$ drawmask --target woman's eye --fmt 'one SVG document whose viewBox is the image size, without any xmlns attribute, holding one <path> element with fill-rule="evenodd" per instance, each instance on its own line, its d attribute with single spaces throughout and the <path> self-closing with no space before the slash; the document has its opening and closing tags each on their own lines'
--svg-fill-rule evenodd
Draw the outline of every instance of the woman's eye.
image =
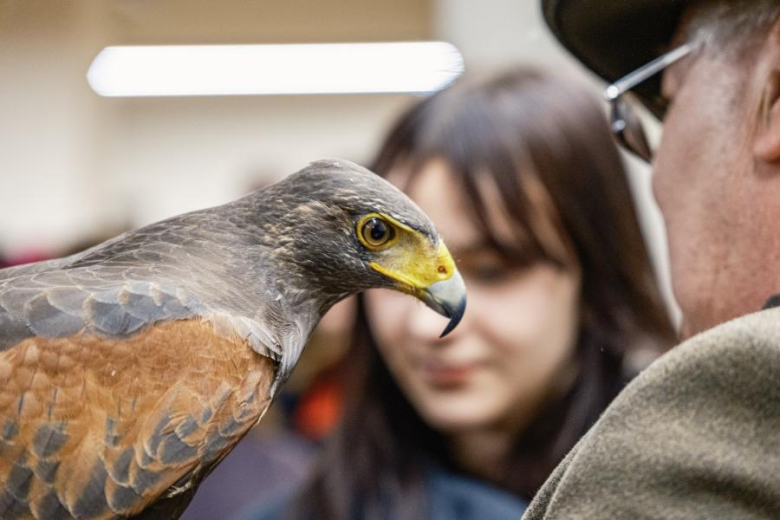
<svg viewBox="0 0 780 520">
<path fill-rule="evenodd" d="M 512 273 L 512 267 L 500 259 L 486 258 L 484 259 L 465 260 L 461 262 L 460 268 L 464 275 L 473 282 L 486 284 L 498 282 L 505 280 Z"/>
<path fill-rule="evenodd" d="M 472 278 L 480 282 L 493 282 L 501 280 L 507 276 L 507 269 L 503 266 L 493 264 L 489 265 L 479 266 L 474 267 L 471 272 Z"/>
<path fill-rule="evenodd" d="M 362 236 L 366 243 L 372 247 L 380 247 L 390 241 L 394 235 L 394 228 L 387 222 L 377 217 L 373 217 L 365 221 L 361 230 Z"/>
</svg>

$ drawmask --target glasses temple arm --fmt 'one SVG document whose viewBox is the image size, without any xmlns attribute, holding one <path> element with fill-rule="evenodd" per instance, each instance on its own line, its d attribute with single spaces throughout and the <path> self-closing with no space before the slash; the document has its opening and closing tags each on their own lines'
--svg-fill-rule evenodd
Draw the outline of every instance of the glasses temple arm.
<svg viewBox="0 0 780 520">
<path fill-rule="evenodd" d="M 687 43 L 659 57 L 621 78 L 608 86 L 604 93 L 605 100 L 612 101 L 616 99 L 639 84 L 653 76 L 684 57 L 698 47 L 698 44 L 692 43 Z"/>
</svg>

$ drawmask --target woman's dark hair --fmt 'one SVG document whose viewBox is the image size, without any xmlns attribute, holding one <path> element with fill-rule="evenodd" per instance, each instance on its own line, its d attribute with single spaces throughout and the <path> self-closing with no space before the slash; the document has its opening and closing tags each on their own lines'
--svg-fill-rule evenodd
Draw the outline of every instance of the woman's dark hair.
<svg viewBox="0 0 780 520">
<path fill-rule="evenodd" d="M 544 261 L 561 269 L 577 268 L 581 274 L 581 321 L 575 352 L 578 374 L 570 390 L 546 405 L 519 437 L 504 467 L 504 478 L 494 484 L 529 500 L 564 456 L 595 421 L 632 375 L 626 368 L 626 354 L 644 346 L 663 350 L 672 342 L 673 332 L 656 284 L 620 158 L 598 100 L 573 83 L 535 70 L 517 69 L 483 80 L 465 79 L 415 105 L 393 126 L 372 167 L 383 177 L 396 167 L 417 173 L 432 159 L 445 160 L 476 222 L 493 248 L 510 264 L 525 266 Z M 427 518 L 425 476 L 428 463 L 450 466 L 444 437 L 426 425 L 399 389 L 375 348 L 361 299 L 343 384 L 347 401 L 341 426 L 328 442 L 317 470 L 290 512 L 294 518 L 329 520 Z M 496 196 L 518 234 L 516 241 L 497 235 L 488 214 L 488 204 L 496 205 Z"/>
</svg>

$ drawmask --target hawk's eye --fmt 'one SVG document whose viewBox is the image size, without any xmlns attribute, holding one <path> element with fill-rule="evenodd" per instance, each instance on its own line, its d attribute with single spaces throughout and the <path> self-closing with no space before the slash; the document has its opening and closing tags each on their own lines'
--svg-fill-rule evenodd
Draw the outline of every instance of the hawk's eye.
<svg viewBox="0 0 780 520">
<path fill-rule="evenodd" d="M 382 219 L 377 217 L 371 217 L 364 222 L 362 228 L 361 233 L 363 239 L 369 247 L 377 248 L 386 244 L 394 237 L 395 231 L 393 227 L 389 223 Z"/>
</svg>

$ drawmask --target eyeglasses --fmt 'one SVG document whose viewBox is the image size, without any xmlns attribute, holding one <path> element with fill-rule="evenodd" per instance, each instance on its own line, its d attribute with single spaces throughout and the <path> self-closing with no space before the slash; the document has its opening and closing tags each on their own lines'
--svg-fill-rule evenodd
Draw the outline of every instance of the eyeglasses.
<svg viewBox="0 0 780 520">
<path fill-rule="evenodd" d="M 650 144 L 645 126 L 631 103 L 624 98 L 625 94 L 635 87 L 689 54 L 697 48 L 699 44 L 687 43 L 657 58 L 613 83 L 605 89 L 604 96 L 610 105 L 610 123 L 611 129 L 617 140 L 623 147 L 647 162 L 651 164 L 655 150 Z"/>
</svg>

